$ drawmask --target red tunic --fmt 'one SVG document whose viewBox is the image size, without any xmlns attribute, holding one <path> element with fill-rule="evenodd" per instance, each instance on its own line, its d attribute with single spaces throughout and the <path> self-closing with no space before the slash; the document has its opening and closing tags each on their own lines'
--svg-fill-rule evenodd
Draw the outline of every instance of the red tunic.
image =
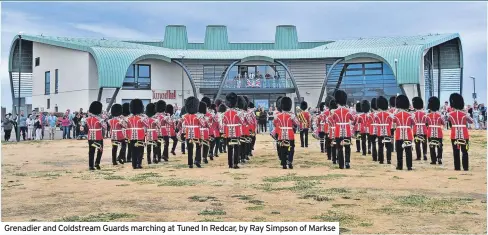
<svg viewBox="0 0 488 235">
<path fill-rule="evenodd" d="M 247 117 L 249 125 L 250 134 L 255 134 L 256 132 L 257 127 L 257 123 L 256 116 L 253 109 L 249 110 L 248 109 L 248 113 Z"/>
<path fill-rule="evenodd" d="M 413 131 L 414 135 L 426 135 L 427 131 L 427 128 L 425 124 L 426 122 L 426 115 L 424 111 L 418 111 L 420 110 L 413 112 L 413 118 L 414 124 Z"/>
<path fill-rule="evenodd" d="M 170 118 L 168 118 L 165 122 L 164 128 L 165 126 L 166 130 L 166 133 L 171 137 L 176 136 L 176 130 L 175 132 L 176 126 L 176 121 Z"/>
<path fill-rule="evenodd" d="M 157 113 L 156 116 L 160 124 L 160 126 L 158 129 L 158 135 L 163 137 L 168 136 L 168 132 L 166 127 L 168 120 L 169 122 L 170 116 L 165 113 Z"/>
<path fill-rule="evenodd" d="M 377 128 L 378 126 L 376 122 L 376 117 L 375 119 L 376 113 L 374 112 L 370 112 L 372 113 L 368 113 L 369 132 L 370 135 L 377 135 Z"/>
<path fill-rule="evenodd" d="M 201 114 L 197 114 L 198 118 L 199 116 L 200 126 L 200 139 L 205 140 L 209 140 L 210 136 L 210 128 L 209 130 L 210 124 L 210 118 L 207 114 L 209 113 L 204 114 L 206 115 Z"/>
<path fill-rule="evenodd" d="M 412 141 L 413 139 L 412 127 L 413 123 L 413 119 L 411 114 L 407 112 L 403 111 L 397 112 L 394 118 L 394 123 L 396 124 L 395 139 L 396 140 L 407 140 Z"/>
<path fill-rule="evenodd" d="M 366 113 L 360 113 L 362 114 L 358 115 L 356 122 L 357 128 L 361 134 L 365 134 L 369 133 L 369 125 L 368 114 Z"/>
<path fill-rule="evenodd" d="M 211 111 L 212 112 L 208 114 L 210 114 L 209 117 L 211 119 L 210 132 L 210 136 L 215 137 L 221 136 L 220 135 L 220 134 L 218 122 L 218 115 Z"/>
<path fill-rule="evenodd" d="M 149 118 L 145 119 L 145 126 L 147 127 L 146 132 L 146 140 L 149 141 L 157 141 L 158 139 L 158 133 L 159 125 L 157 117 L 151 117 L 153 118 Z"/>
<path fill-rule="evenodd" d="M 428 126 L 427 137 L 430 138 L 443 138 L 443 132 L 442 130 L 445 123 L 443 118 L 441 114 L 438 112 L 434 112 L 426 115 L 426 123 Z"/>
<path fill-rule="evenodd" d="M 182 128 L 184 129 L 185 133 L 185 137 L 187 140 L 194 139 L 200 139 L 201 132 L 200 131 L 201 124 L 196 114 L 185 114 L 183 118 Z"/>
<path fill-rule="evenodd" d="M 391 129 L 392 123 L 393 121 L 391 117 L 391 113 L 385 111 L 381 111 L 381 112 L 376 113 L 375 117 L 376 129 L 376 135 L 379 136 L 391 136 Z"/>
<path fill-rule="evenodd" d="M 88 128 L 88 140 L 103 140 L 102 129 L 106 128 L 105 127 L 105 125 L 103 121 L 100 117 L 96 116 L 91 116 L 86 119 L 86 123 Z"/>
<path fill-rule="evenodd" d="M 329 140 L 330 139 L 334 139 L 335 135 L 335 121 L 333 120 L 333 116 L 331 114 L 332 114 L 334 110 L 333 110 L 329 112 L 329 115 L 326 116 L 326 119 L 327 127 L 326 131 L 328 135 Z"/>
<path fill-rule="evenodd" d="M 128 136 L 127 134 L 127 136 L 129 140 L 144 140 L 145 138 L 145 134 L 144 127 L 146 127 L 147 126 L 143 123 L 145 118 L 139 115 L 129 116 L 127 123 Z"/>
<path fill-rule="evenodd" d="M 299 125 L 300 123 L 300 129 L 309 129 L 311 125 L 311 116 L 309 112 L 307 111 L 302 111 L 302 114 L 304 118 L 307 122 L 305 123 L 300 122 Z"/>
<path fill-rule="evenodd" d="M 349 110 L 343 107 L 339 107 L 338 109 L 334 110 L 334 111 L 333 115 L 331 115 L 334 122 L 335 129 L 334 132 L 334 137 L 337 138 L 350 138 L 351 136 L 351 121 L 355 121 L 352 115 Z"/>
<path fill-rule="evenodd" d="M 469 123 L 473 123 L 473 121 L 469 116 L 467 113 L 457 110 L 456 110 L 449 113 L 449 121 L 450 121 L 452 125 L 450 137 L 452 139 L 463 139 L 467 140 L 469 139 L 469 135 L 467 127 L 468 122 Z"/>
<path fill-rule="evenodd" d="M 234 109 L 229 109 L 224 113 L 222 122 L 224 127 L 224 131 L 226 138 L 238 138 L 242 136 L 241 128 L 243 121 L 239 116 L 237 111 Z"/>
<path fill-rule="evenodd" d="M 125 135 L 124 125 L 122 117 L 115 117 L 111 119 L 110 118 L 109 122 L 111 133 L 111 140 L 118 141 L 124 140 L 126 138 Z"/>
<path fill-rule="evenodd" d="M 249 136 L 250 134 L 250 124 L 248 118 L 248 113 L 245 111 L 240 111 L 239 114 L 241 118 L 242 122 L 242 124 L 241 128 L 242 132 L 241 132 L 243 136 Z"/>
<path fill-rule="evenodd" d="M 299 125 L 298 120 L 294 115 L 289 112 L 283 112 L 279 114 L 278 114 L 273 121 L 276 127 L 278 135 L 278 140 L 295 140 L 294 135 L 293 126 L 295 125 Z"/>
</svg>

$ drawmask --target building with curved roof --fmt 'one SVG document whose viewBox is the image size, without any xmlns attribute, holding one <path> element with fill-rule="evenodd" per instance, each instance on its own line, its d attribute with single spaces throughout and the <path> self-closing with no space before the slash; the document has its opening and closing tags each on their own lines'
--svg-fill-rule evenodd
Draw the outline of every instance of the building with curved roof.
<svg viewBox="0 0 488 235">
<path fill-rule="evenodd" d="M 204 42 L 188 42 L 186 27 L 181 25 L 167 25 L 163 41 L 127 41 L 123 40 L 75 38 L 21 34 L 13 39 L 9 56 L 9 68 L 13 100 L 32 100 L 32 107 L 48 111 L 85 108 L 94 100 L 100 100 L 108 109 L 114 102 L 122 103 L 134 98 L 139 98 L 147 102 L 163 99 L 170 103 L 181 104 L 185 97 L 206 95 L 215 98 L 222 96 L 229 92 L 236 92 L 247 95 L 258 105 L 265 107 L 272 106 L 277 96 L 284 95 L 293 97 L 295 101 L 306 100 L 313 106 L 338 89 L 346 89 L 351 103 L 364 99 L 370 99 L 379 95 L 390 96 L 405 94 L 411 98 L 419 95 L 426 100 L 432 95 L 445 99 L 453 92 L 461 92 L 463 64 L 461 40 L 457 33 L 375 38 L 361 38 L 333 41 L 329 40 L 310 42 L 299 41 L 296 26 L 282 25 L 276 27 L 274 42 L 253 43 L 229 42 L 226 25 L 207 25 Z M 19 71 L 21 84 L 19 93 Z"/>
</svg>

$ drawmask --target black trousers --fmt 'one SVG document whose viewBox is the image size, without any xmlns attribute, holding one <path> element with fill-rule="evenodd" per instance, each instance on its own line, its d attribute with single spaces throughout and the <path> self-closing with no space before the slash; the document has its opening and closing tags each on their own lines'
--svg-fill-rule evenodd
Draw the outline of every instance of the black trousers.
<svg viewBox="0 0 488 235">
<path fill-rule="evenodd" d="M 367 139 L 369 138 L 369 134 L 365 133 L 362 133 L 361 136 L 361 141 L 362 155 L 365 156 L 366 154 L 366 150 L 367 150 L 370 151 L 370 144 Z M 368 144 L 368 148 L 366 149 L 366 147 Z"/>
<path fill-rule="evenodd" d="M 267 124 L 265 123 L 261 123 L 260 121 L 259 126 L 259 131 L 262 132 L 267 132 Z"/>
<path fill-rule="evenodd" d="M 411 169 L 412 167 L 412 146 L 403 148 L 402 146 L 404 142 L 404 140 L 396 140 L 396 144 L 397 160 L 397 168 L 398 170 L 402 170 L 403 168 L 403 152 L 405 152 L 406 158 L 406 164 L 408 169 Z"/>
<path fill-rule="evenodd" d="M 132 162 L 132 166 L 134 169 L 142 166 L 142 160 L 144 152 L 144 146 L 136 146 L 137 140 L 130 140 L 129 145 L 130 153 Z"/>
<path fill-rule="evenodd" d="M 393 128 L 389 131 L 391 131 L 392 140 L 391 145 L 392 143 L 392 150 L 395 149 L 395 143 L 394 139 L 395 135 L 395 130 L 397 130 Z"/>
<path fill-rule="evenodd" d="M 237 140 L 237 138 L 227 138 L 226 141 L 227 144 L 228 162 L 229 167 L 233 167 L 238 165 L 240 158 L 239 149 L 240 151 L 240 145 L 238 144 L 229 144 Z"/>
<path fill-rule="evenodd" d="M 123 162 L 127 162 L 126 155 L 127 150 L 128 142 L 127 140 L 122 140 L 121 143 L 121 149 L 119 153 L 119 158 L 123 160 Z"/>
<path fill-rule="evenodd" d="M 337 149 L 335 143 L 335 139 L 332 139 L 327 136 L 329 135 L 326 135 L 325 144 L 326 145 L 326 149 L 328 160 L 332 160 L 334 164 L 336 163 L 337 159 Z"/>
<path fill-rule="evenodd" d="M 319 132 L 319 140 L 321 144 L 320 145 L 321 153 L 324 153 L 324 149 L 326 145 L 326 133 L 324 132 Z M 330 158 L 329 154 L 327 154 L 328 158 L 329 161 L 330 159 Z"/>
<path fill-rule="evenodd" d="M 460 152 L 462 152 L 462 164 L 463 170 L 468 171 L 469 169 L 469 159 L 468 152 L 469 140 L 466 140 L 466 145 L 456 145 L 455 142 L 456 140 L 451 139 L 453 151 L 454 159 L 454 164 L 455 170 L 461 170 L 461 165 Z"/>
<path fill-rule="evenodd" d="M 222 151 L 223 139 L 221 137 L 217 137 L 216 139 L 215 137 L 215 143 L 214 156 L 218 156 L 219 153 L 222 153 L 223 149 Z"/>
<path fill-rule="evenodd" d="M 200 164 L 201 162 L 201 144 L 197 143 L 192 140 L 186 140 L 186 142 L 188 153 L 188 164 L 189 166 L 193 166 L 194 162 L 196 164 Z M 194 149 L 194 145 L 195 147 L 195 159 L 193 159 Z"/>
<path fill-rule="evenodd" d="M 127 162 L 131 162 L 132 160 L 132 155 L 133 151 L 132 151 L 134 144 L 131 140 L 128 140 L 127 149 L 128 149 L 127 154 Z"/>
<path fill-rule="evenodd" d="M 354 132 L 356 139 L 356 151 L 359 152 L 361 151 L 361 138 L 358 138 L 358 136 L 361 136 L 359 132 L 360 131 L 355 131 L 355 134 Z"/>
<path fill-rule="evenodd" d="M 384 147 L 386 147 L 386 149 L 387 161 L 390 162 L 391 161 L 392 147 L 392 143 L 390 142 L 383 143 L 383 141 L 385 138 L 385 136 L 379 136 L 378 139 L 378 161 L 381 163 L 385 162 L 384 161 Z"/>
<path fill-rule="evenodd" d="M 20 127 L 21 134 L 24 141 L 26 140 L 26 137 L 27 127 Z"/>
<path fill-rule="evenodd" d="M 181 150 L 182 154 L 185 154 L 186 146 L 185 148 L 186 141 L 186 139 L 183 134 L 181 137 L 182 142 L 181 143 Z"/>
<path fill-rule="evenodd" d="M 164 143 L 164 137 L 160 136 L 158 136 L 158 140 L 156 144 L 157 146 L 157 148 L 155 148 L 154 161 L 155 162 L 160 162 L 162 158 L 162 151 L 163 147 L 164 147 L 162 143 Z"/>
<path fill-rule="evenodd" d="M 254 150 L 254 148 L 256 141 L 256 136 L 254 135 L 252 136 L 251 137 L 251 141 L 250 152 L 251 157 L 252 155 L 252 150 Z"/>
<path fill-rule="evenodd" d="M 216 144 L 216 138 L 213 138 L 213 140 L 210 140 L 209 155 L 209 157 L 213 157 L 214 155 L 214 153 L 215 149 L 214 151 Z"/>
<path fill-rule="evenodd" d="M 210 142 L 208 142 L 208 139 L 206 144 L 202 144 L 202 152 L 203 158 L 206 162 L 208 157 L 209 151 L 210 145 L 209 147 Z"/>
<path fill-rule="evenodd" d="M 300 139 L 301 147 L 308 147 L 308 130 L 309 132 L 308 128 L 307 128 L 300 130 Z"/>
<path fill-rule="evenodd" d="M 103 140 L 88 140 L 89 150 L 89 166 L 90 168 L 94 168 L 95 166 L 99 166 L 100 164 L 101 159 L 103 151 Z M 96 147 L 91 145 L 95 145 L 93 144 L 97 144 L 100 146 L 96 154 L 97 154 L 96 158 L 95 160 L 95 155 Z"/>
<path fill-rule="evenodd" d="M 240 140 L 241 141 L 240 144 L 240 160 L 243 161 L 247 159 L 248 159 L 249 149 L 250 143 L 247 142 L 248 136 L 242 136 Z"/>
<path fill-rule="evenodd" d="M 153 162 L 156 163 L 157 163 L 157 151 L 158 147 L 157 144 L 157 140 L 156 142 L 155 140 L 154 145 L 147 145 L 146 149 L 147 155 L 147 160 L 148 164 L 150 164 L 152 163 L 151 158 L 153 158 Z"/>
<path fill-rule="evenodd" d="M 119 145 L 115 143 L 112 143 L 112 161 L 113 165 L 117 165 L 117 160 L 120 155 L 118 157 L 117 153 L 118 149 L 119 149 Z M 120 149 L 122 150 L 122 146 Z"/>
<path fill-rule="evenodd" d="M 5 141 L 9 141 L 9 138 L 10 140 L 12 130 L 4 130 L 5 134 L 4 132 L 4 139 Z"/>
<path fill-rule="evenodd" d="M 417 160 L 421 160 L 421 156 L 423 155 L 424 156 L 424 160 L 427 160 L 427 139 L 425 135 L 416 135 L 422 137 L 425 141 L 423 142 L 419 141 L 415 141 L 415 148 Z M 422 146 L 422 149 L 419 147 Z"/>
<path fill-rule="evenodd" d="M 350 152 L 351 150 L 350 145 L 345 145 L 341 146 L 341 142 L 344 140 L 351 140 L 351 138 L 337 138 L 335 140 L 337 152 L 337 158 L 339 165 L 340 169 L 343 169 L 345 164 L 350 163 Z"/>
<path fill-rule="evenodd" d="M 436 141 L 440 142 L 439 143 L 439 145 L 437 146 L 430 145 L 430 151 L 431 163 L 436 163 L 436 161 L 440 161 L 442 160 L 443 148 L 443 142 L 442 138 L 429 138 L 429 142 Z M 436 151 L 437 148 L 437 153 Z"/>
<path fill-rule="evenodd" d="M 372 155 L 373 161 L 377 161 L 378 159 L 378 157 L 376 145 L 376 140 L 377 136 L 375 135 L 370 135 L 368 140 L 369 142 L 372 146 Z"/>
<path fill-rule="evenodd" d="M 291 165 L 293 162 L 295 146 L 295 141 L 293 140 L 289 140 L 290 146 L 279 146 L 279 154 L 280 164 L 283 166 L 287 165 Z"/>
<path fill-rule="evenodd" d="M 163 151 L 162 158 L 167 161 L 169 158 L 169 141 L 170 137 L 173 142 L 172 148 L 171 152 L 174 153 L 175 150 L 177 145 L 178 140 L 177 140 L 176 136 L 164 136 L 163 138 L 164 142 L 164 146 Z"/>
</svg>

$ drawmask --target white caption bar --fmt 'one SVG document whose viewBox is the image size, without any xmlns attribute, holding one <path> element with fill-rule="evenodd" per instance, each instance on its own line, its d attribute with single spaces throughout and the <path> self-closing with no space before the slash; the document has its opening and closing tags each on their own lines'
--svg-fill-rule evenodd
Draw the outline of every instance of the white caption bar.
<svg viewBox="0 0 488 235">
<path fill-rule="evenodd" d="M 54 234 L 58 233 L 63 235 L 80 234 L 146 234 L 150 235 L 154 234 L 187 235 L 201 235 L 234 234 L 239 235 L 243 234 L 250 235 L 264 234 L 269 235 L 281 235 L 285 234 L 290 235 L 304 235 L 315 234 L 326 235 L 339 234 L 339 222 L 324 222 L 320 223 L 296 222 L 285 223 L 279 222 L 261 222 L 251 223 L 247 222 L 243 223 L 237 222 L 204 222 L 200 223 L 186 222 L 179 223 L 137 222 L 115 222 L 109 223 L 87 222 L 68 222 L 64 223 L 44 222 L 35 223 L 21 222 L 1 222 L 1 234 L 20 234 L 24 235 L 31 234 Z"/>
</svg>

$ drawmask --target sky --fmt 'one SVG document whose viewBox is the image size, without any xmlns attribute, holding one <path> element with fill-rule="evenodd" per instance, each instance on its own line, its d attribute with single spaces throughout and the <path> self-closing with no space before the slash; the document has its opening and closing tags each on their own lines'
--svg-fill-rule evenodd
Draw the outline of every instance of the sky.
<svg viewBox="0 0 488 235">
<path fill-rule="evenodd" d="M 205 34 L 205 27 L 212 24 L 227 25 L 229 40 L 233 42 L 274 42 L 275 26 L 283 24 L 296 25 L 299 41 L 310 41 L 389 36 L 408 36 L 435 33 L 460 33 L 464 58 L 464 75 L 463 92 L 467 103 L 472 102 L 473 82 L 471 76 L 475 77 L 479 103 L 486 101 L 487 75 L 487 3 L 481 2 L 301 2 L 192 2 L 188 3 L 174 2 L 106 2 L 102 3 L 86 2 L 4 2 L 1 6 L 1 64 L 0 68 L 1 90 L 1 105 L 10 109 L 12 101 L 8 76 L 8 55 L 12 39 L 19 32 L 57 36 L 157 40 L 163 40 L 165 25 L 176 24 L 186 25 L 190 42 L 203 42 Z"/>
</svg>

